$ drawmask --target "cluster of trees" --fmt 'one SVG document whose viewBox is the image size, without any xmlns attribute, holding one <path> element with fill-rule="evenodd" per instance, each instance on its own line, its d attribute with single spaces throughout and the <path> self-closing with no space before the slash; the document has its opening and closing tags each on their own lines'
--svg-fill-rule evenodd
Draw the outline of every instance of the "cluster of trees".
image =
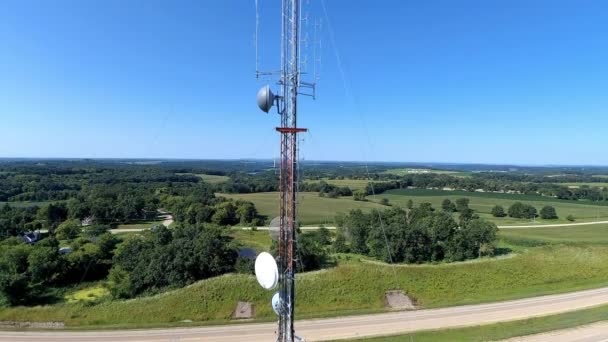
<svg viewBox="0 0 608 342">
<path fill-rule="evenodd" d="M 418 207 L 408 210 L 393 208 L 383 211 L 374 210 L 368 214 L 364 213 L 360 210 L 353 210 L 347 215 L 338 217 L 338 230 L 334 245 L 334 249 L 338 252 L 349 252 L 373 256 L 387 262 L 396 262 L 419 263 L 444 260 L 455 261 L 470 259 L 485 255 L 493 255 L 497 229 L 494 224 L 481 219 L 468 208 L 468 202 L 464 199 L 453 205 L 445 200 L 440 211 L 434 209 L 430 203 L 421 203 Z M 452 213 L 455 209 L 460 211 L 459 223 L 454 219 Z"/>
<path fill-rule="evenodd" d="M 180 223 L 200 225 L 206 223 L 213 223 L 217 225 L 234 225 L 238 224 L 256 226 L 263 224 L 265 218 L 259 214 L 253 203 L 242 200 L 234 200 L 221 197 L 216 197 L 213 191 L 213 187 L 203 184 L 185 189 L 175 189 L 170 193 L 163 195 L 161 200 L 163 207 L 170 211 L 173 215 L 176 222 Z"/>
<path fill-rule="evenodd" d="M 106 231 L 110 228 L 106 226 L 88 226 L 80 236 L 70 243 L 71 252 L 67 254 L 60 253 L 58 240 L 53 237 L 47 237 L 32 245 L 25 243 L 16 237 L 7 238 L 0 242 L 0 305 L 36 304 L 44 300 L 51 287 L 59 287 L 81 282 L 102 279 L 106 277 L 111 266 L 115 247 L 120 240 Z"/>
<path fill-rule="evenodd" d="M 328 184 L 326 181 L 322 180 L 317 182 L 302 183 L 300 187 L 300 191 L 309 192 L 318 192 L 320 197 L 337 198 L 341 196 L 352 196 L 353 194 L 352 190 L 348 187 L 340 187 L 332 184 Z"/>
<path fill-rule="evenodd" d="M 233 271 L 238 255 L 236 248 L 229 237 L 223 233 L 221 228 L 210 225 L 179 225 L 172 230 L 160 225 L 142 235 L 138 235 L 128 238 L 117 248 L 113 266 L 108 277 L 110 290 L 113 296 L 117 298 L 129 298 L 144 293 L 151 293 L 168 288 L 185 286 L 198 280 Z"/>
<path fill-rule="evenodd" d="M 497 205 L 492 208 L 491 212 L 494 217 L 503 217 L 507 216 L 514 218 L 520 218 L 529 219 L 534 218 L 538 216 L 538 212 L 536 208 L 530 204 L 526 204 L 519 202 L 515 202 L 510 206 L 506 212 L 502 206 Z M 540 213 L 540 217 L 544 219 L 557 219 L 558 216 L 554 207 L 547 205 L 541 209 Z"/>
</svg>

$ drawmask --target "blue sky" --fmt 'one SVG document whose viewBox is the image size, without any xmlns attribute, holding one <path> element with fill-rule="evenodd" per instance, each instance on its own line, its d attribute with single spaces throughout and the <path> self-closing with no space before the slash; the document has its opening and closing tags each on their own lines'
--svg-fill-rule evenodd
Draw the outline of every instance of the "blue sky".
<svg viewBox="0 0 608 342">
<path fill-rule="evenodd" d="M 326 0 L 327 17 L 319 0 L 310 0 L 310 15 L 323 20 L 321 70 L 317 101 L 305 98 L 300 101 L 300 123 L 311 131 L 303 136 L 301 157 L 312 160 L 413 161 L 539 164 L 608 164 L 608 3 L 604 1 L 525 1 L 511 0 L 483 1 L 364 1 Z M 267 80 L 256 80 L 254 43 L 255 9 L 254 0 L 194 1 L 92 1 L 7 1 L 3 1 L 0 13 L 0 157 L 267 158 L 278 156 L 277 114 L 264 114 L 255 106 L 255 93 Z M 276 0 L 260 0 L 262 69 L 275 69 L 278 55 L 280 7 Z"/>
</svg>

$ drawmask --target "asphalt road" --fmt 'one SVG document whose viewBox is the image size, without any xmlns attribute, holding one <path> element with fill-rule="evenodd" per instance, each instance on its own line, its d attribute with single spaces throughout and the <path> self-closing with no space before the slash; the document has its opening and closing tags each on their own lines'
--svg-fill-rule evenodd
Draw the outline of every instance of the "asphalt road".
<svg viewBox="0 0 608 342">
<path fill-rule="evenodd" d="M 310 341 L 314 341 L 397 334 L 422 330 L 479 325 L 572 311 L 608 303 L 608 288 L 584 291 L 487 304 L 461 306 L 447 308 L 377 314 L 313 320 L 304 320 L 296 321 L 296 333 Z M 274 341 L 275 323 L 245 323 L 210 327 L 136 330 L 96 331 L 78 332 L 64 331 L 42 332 L 0 332 L 0 341 L 20 342 L 24 341 L 73 342 L 81 342 L 187 341 L 228 342 L 240 341 L 257 342 Z"/>
<path fill-rule="evenodd" d="M 563 341 L 574 342 L 608 342 L 608 323 L 603 322 L 593 324 L 570 329 L 561 330 L 545 333 L 509 339 L 502 342 L 559 342 Z"/>
</svg>

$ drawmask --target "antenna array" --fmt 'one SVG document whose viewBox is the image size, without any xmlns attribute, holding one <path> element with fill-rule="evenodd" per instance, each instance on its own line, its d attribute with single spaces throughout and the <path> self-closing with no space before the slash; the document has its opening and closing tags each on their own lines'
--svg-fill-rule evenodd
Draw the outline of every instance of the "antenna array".
<svg viewBox="0 0 608 342">
<path fill-rule="evenodd" d="M 302 37 L 303 26 L 308 29 L 309 21 L 308 13 L 302 16 L 302 4 L 300 0 L 282 0 L 281 23 L 280 66 L 279 71 L 260 71 L 258 50 L 259 42 L 259 4 L 256 0 L 256 31 L 255 35 L 256 53 L 256 77 L 267 76 L 277 76 L 278 95 L 273 94 L 268 85 L 258 91 L 257 101 L 260 108 L 267 113 L 274 104 L 280 117 L 280 126 L 276 128 L 280 135 L 279 196 L 279 221 L 277 265 L 278 269 L 278 295 L 273 296 L 273 307 L 279 316 L 277 335 L 277 342 L 291 342 L 301 339 L 296 336 L 294 327 L 296 250 L 297 246 L 296 229 L 297 200 L 299 179 L 298 156 L 298 134 L 308 130 L 297 126 L 298 95 L 316 97 L 316 82 L 318 78 L 317 72 L 320 68 L 320 59 L 318 55 L 320 44 L 316 42 L 321 26 L 320 22 L 314 22 L 314 43 L 309 45 L 308 33 Z M 302 75 L 306 74 L 307 64 L 306 52 L 312 48 L 313 52 L 313 76 L 311 81 L 302 81 Z M 304 59 L 300 58 L 304 51 Z"/>
</svg>

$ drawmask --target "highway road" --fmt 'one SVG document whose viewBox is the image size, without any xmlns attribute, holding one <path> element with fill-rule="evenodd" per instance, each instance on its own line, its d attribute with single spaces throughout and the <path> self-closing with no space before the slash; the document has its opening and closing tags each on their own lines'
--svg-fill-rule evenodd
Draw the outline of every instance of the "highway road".
<svg viewBox="0 0 608 342">
<path fill-rule="evenodd" d="M 562 342 L 560 341 L 569 342 L 608 342 L 608 323 L 604 322 L 601 322 L 579 327 L 538 334 L 522 337 L 512 338 L 502 342 Z"/>
<path fill-rule="evenodd" d="M 538 297 L 495 303 L 413 311 L 408 311 L 312 320 L 296 320 L 296 331 L 298 335 L 305 337 L 307 341 L 316 341 L 396 334 L 425 330 L 479 325 L 560 313 L 587 308 L 608 303 L 608 287 L 571 293 Z M 220 326 L 188 328 L 100 331 L 82 331 L 14 332 L 8 331 L 0 332 L 0 341 L 21 342 L 25 341 L 70 342 L 99 342 L 172 341 L 181 341 L 233 342 L 237 341 L 260 342 L 274 341 L 275 323 L 243 323 Z"/>
</svg>

